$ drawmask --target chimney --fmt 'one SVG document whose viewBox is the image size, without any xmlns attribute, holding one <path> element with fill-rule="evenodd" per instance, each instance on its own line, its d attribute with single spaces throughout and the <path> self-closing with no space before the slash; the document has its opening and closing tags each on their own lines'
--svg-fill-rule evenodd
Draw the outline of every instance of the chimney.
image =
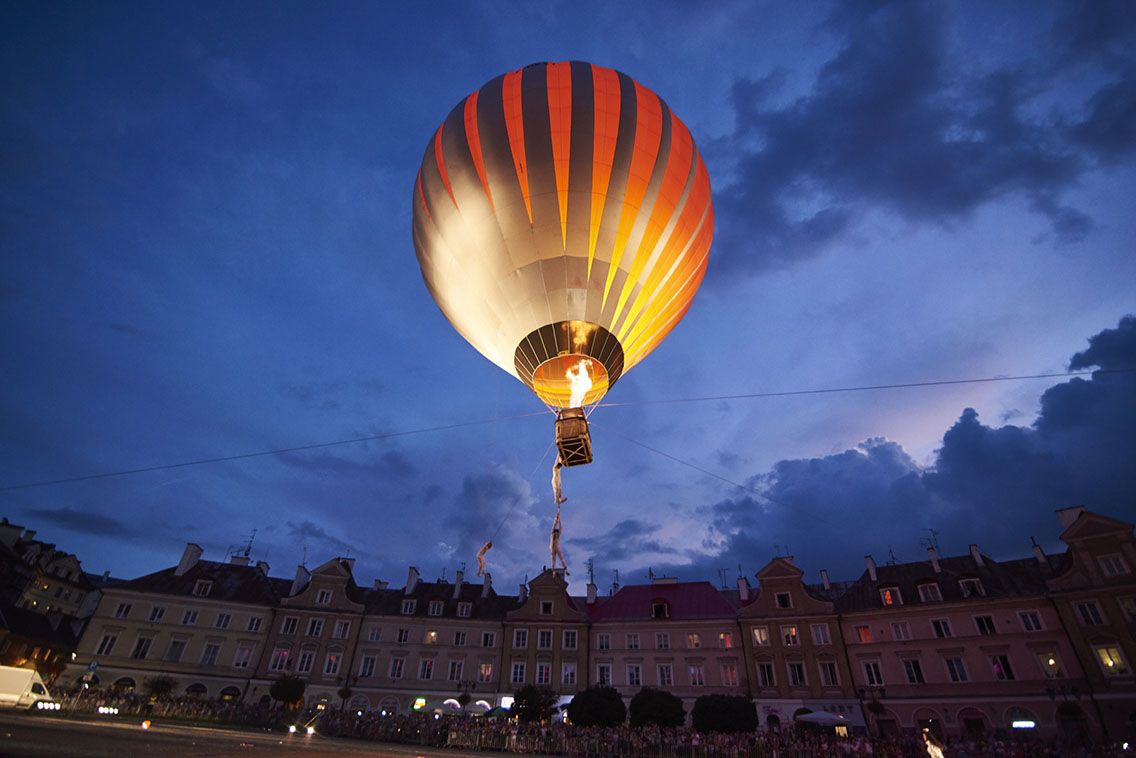
<svg viewBox="0 0 1136 758">
<path fill-rule="evenodd" d="M 353 572 L 354 567 L 355 565 L 356 559 L 351 557 L 343 557 L 339 559 L 342 565 L 346 568 L 349 573 Z"/>
<path fill-rule="evenodd" d="M 831 590 L 831 586 L 829 576 L 827 569 L 820 569 L 820 576 L 823 586 L 825 590 Z"/>
<path fill-rule="evenodd" d="M 930 562 L 935 573 L 941 573 L 941 567 L 938 558 L 936 549 L 933 547 L 928 547 L 927 550 Z"/>
<path fill-rule="evenodd" d="M 404 594 L 409 595 L 413 593 L 419 580 L 420 575 L 418 570 L 415 566 L 410 566 L 408 572 L 408 576 L 404 591 Z"/>
<path fill-rule="evenodd" d="M 523 604 L 527 601 L 528 589 L 526 584 L 522 583 L 519 586 L 518 598 L 519 602 Z"/>
<path fill-rule="evenodd" d="M 31 542 L 35 537 L 38 531 L 29 529 L 24 531 L 23 538 L 24 541 Z"/>
<path fill-rule="evenodd" d="M 977 544 L 972 543 L 969 547 L 971 556 L 978 567 L 984 567 L 984 561 Z"/>
<path fill-rule="evenodd" d="M 182 556 L 175 570 L 174 575 L 181 576 L 190 570 L 199 560 L 203 552 L 202 548 L 194 543 L 187 543 Z"/>
<path fill-rule="evenodd" d="M 249 566 L 250 560 L 248 556 L 237 554 L 235 554 L 230 557 L 229 563 L 232 565 L 243 566 Z"/>
<path fill-rule="evenodd" d="M 1049 565 L 1047 557 L 1042 547 L 1031 536 L 1032 550 L 1037 561 L 1041 565 L 1048 568 Z"/>
<path fill-rule="evenodd" d="M 490 572 L 485 572 L 483 579 L 483 587 L 481 597 L 485 598 L 488 597 L 492 588 L 492 580 Z"/>
<path fill-rule="evenodd" d="M 1085 510 L 1085 506 L 1072 506 L 1074 507 L 1063 508 L 1056 511 L 1059 521 L 1063 529 L 1069 528 L 1080 516 Z"/>
<path fill-rule="evenodd" d="M 297 568 L 294 580 L 289 592 L 289 596 L 295 596 L 307 586 L 311 577 L 310 573 L 302 563 Z"/>
<path fill-rule="evenodd" d="M 594 605 L 596 601 L 597 593 L 597 586 L 592 582 L 587 583 L 587 601 L 586 601 L 588 605 Z"/>
<path fill-rule="evenodd" d="M 866 565 L 870 580 L 873 582 L 877 582 L 877 576 L 876 565 L 871 555 L 866 555 L 865 558 Z"/>
<path fill-rule="evenodd" d="M 749 598 L 749 592 L 750 586 L 746 577 L 742 576 L 738 578 L 737 583 L 740 600 L 743 602 L 748 602 Z"/>
<path fill-rule="evenodd" d="M 464 579 L 464 572 L 461 570 L 456 570 L 455 575 L 453 598 L 456 600 L 460 598 L 461 591 Z"/>
<path fill-rule="evenodd" d="M 385 590 L 388 586 L 388 582 L 375 578 L 373 585 L 373 589 L 378 590 Z"/>
<path fill-rule="evenodd" d="M 620 586 L 618 579 L 614 579 L 612 584 L 611 591 L 611 596 L 619 592 Z"/>
<path fill-rule="evenodd" d="M 262 560 L 258 560 L 255 565 L 257 569 L 261 571 L 264 576 L 269 576 L 270 566 L 266 561 Z"/>
</svg>

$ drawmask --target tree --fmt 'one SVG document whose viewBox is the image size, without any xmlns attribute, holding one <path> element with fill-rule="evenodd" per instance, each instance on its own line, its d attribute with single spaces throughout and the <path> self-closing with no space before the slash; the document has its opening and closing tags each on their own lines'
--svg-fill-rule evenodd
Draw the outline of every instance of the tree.
<svg viewBox="0 0 1136 758">
<path fill-rule="evenodd" d="M 631 699 L 629 713 L 631 726 L 636 727 L 650 725 L 655 725 L 666 728 L 673 728 L 682 726 L 685 721 L 685 713 L 681 699 L 668 692 L 648 687 L 644 687 Z"/>
<path fill-rule="evenodd" d="M 538 687 L 534 685 L 527 685 L 514 692 L 514 702 L 511 710 L 518 716 L 520 721 L 527 723 L 539 723 L 551 719 L 552 708 L 558 698 L 557 694 L 548 687 Z"/>
<path fill-rule="evenodd" d="M 306 687 L 306 681 L 294 675 L 285 675 L 273 682 L 270 688 L 270 695 L 274 700 L 288 704 L 295 703 L 303 698 Z"/>
<path fill-rule="evenodd" d="M 700 732 L 751 732 L 757 728 L 757 715 L 755 705 L 749 698 L 742 696 L 714 695 L 704 695 L 697 699 L 691 713 L 693 727 Z"/>
<path fill-rule="evenodd" d="M 179 682 L 167 675 L 159 675 L 154 677 L 145 679 L 143 685 L 145 691 L 151 698 L 163 698 L 169 696 L 177 687 Z"/>
<path fill-rule="evenodd" d="M 593 686 L 577 694 L 568 705 L 568 716 L 572 724 L 585 727 L 596 726 L 608 727 L 621 725 L 625 720 L 627 713 L 622 697 L 615 688 L 604 686 Z"/>
</svg>

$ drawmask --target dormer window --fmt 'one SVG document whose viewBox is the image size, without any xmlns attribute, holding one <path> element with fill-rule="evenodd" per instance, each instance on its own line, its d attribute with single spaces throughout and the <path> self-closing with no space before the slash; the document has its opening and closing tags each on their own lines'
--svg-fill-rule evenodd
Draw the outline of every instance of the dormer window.
<svg viewBox="0 0 1136 758">
<path fill-rule="evenodd" d="M 959 579 L 959 586 L 963 597 L 966 598 L 977 596 L 986 596 L 985 590 L 980 579 L 977 578 Z"/>
<path fill-rule="evenodd" d="M 791 594 L 787 592 L 775 593 L 776 608 L 781 609 L 792 609 L 792 601 Z"/>
<path fill-rule="evenodd" d="M 430 616 L 441 616 L 443 611 L 443 601 L 439 601 L 435 600 L 430 602 L 428 611 Z"/>
<path fill-rule="evenodd" d="M 1101 555 L 1098 560 L 1105 576 L 1109 577 L 1113 577 L 1125 575 L 1129 574 L 1129 568 L 1122 555 L 1118 554 Z"/>
<path fill-rule="evenodd" d="M 940 602 L 942 597 L 937 583 L 919 584 L 918 589 L 921 602 Z"/>
<path fill-rule="evenodd" d="M 402 600 L 401 611 L 402 615 L 414 615 L 416 608 L 416 600 Z"/>
<path fill-rule="evenodd" d="M 209 580 L 197 580 L 194 586 L 192 593 L 194 596 L 201 597 L 206 597 L 210 595 L 213 586 L 213 582 Z"/>
<path fill-rule="evenodd" d="M 553 615 L 553 601 L 549 600 L 541 600 L 540 603 L 540 615 Z"/>
<path fill-rule="evenodd" d="M 664 619 L 669 618 L 669 605 L 664 601 L 655 601 L 652 605 L 652 617 L 655 619 Z"/>
<path fill-rule="evenodd" d="M 322 589 L 317 592 L 316 600 L 316 604 L 321 605 L 330 605 L 332 597 L 332 590 Z"/>
<path fill-rule="evenodd" d="M 468 618 L 471 614 L 471 602 L 459 602 L 457 608 L 457 613 L 458 617 L 464 618 Z"/>
<path fill-rule="evenodd" d="M 902 597 L 897 587 L 886 587 L 879 590 L 881 600 L 884 606 L 891 606 L 902 605 Z"/>
</svg>

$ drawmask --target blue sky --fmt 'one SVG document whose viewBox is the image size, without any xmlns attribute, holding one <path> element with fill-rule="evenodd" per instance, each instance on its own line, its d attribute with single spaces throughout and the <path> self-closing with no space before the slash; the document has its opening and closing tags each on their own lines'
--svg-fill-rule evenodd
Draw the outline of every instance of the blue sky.
<svg viewBox="0 0 1136 758">
<path fill-rule="evenodd" d="M 914 561 L 929 527 L 949 554 L 976 542 L 993 555 L 1023 555 L 1030 535 L 1055 547 L 1054 509 L 1078 503 L 1124 519 L 1134 517 L 1136 394 L 1132 374 L 669 405 L 655 400 L 1136 366 L 1135 224 L 1136 10 L 1127 2 L 1053 3 L 493 3 L 366 4 L 10 4 L 0 38 L 3 178 L 0 188 L 0 341 L 5 391 L 0 397 L 0 487 L 538 412 L 526 388 L 482 358 L 449 327 L 423 286 L 410 237 L 410 187 L 430 135 L 456 102 L 492 77 L 535 61 L 581 59 L 622 70 L 659 93 L 691 129 L 710 170 L 718 224 L 708 275 L 686 319 L 651 357 L 620 382 L 594 418 L 595 464 L 566 472 L 565 540 L 576 588 L 593 556 L 599 583 L 643 579 L 648 567 L 693 580 L 756 570 L 786 544 L 806 571 L 857 576 L 865 553 Z M 304 556 L 357 555 L 359 579 L 401 582 L 408 564 L 448 576 L 502 525 L 489 558 L 498 585 L 513 585 L 545 565 L 553 510 L 544 451 L 553 431 L 549 415 L 274 456 L 0 492 L 0 511 L 79 555 L 88 570 L 132 576 L 175 563 L 183 542 L 198 541 L 215 558 L 257 530 L 253 553 L 286 576 Z M 646 444 L 741 485 L 736 487 L 628 441 Z"/>
</svg>

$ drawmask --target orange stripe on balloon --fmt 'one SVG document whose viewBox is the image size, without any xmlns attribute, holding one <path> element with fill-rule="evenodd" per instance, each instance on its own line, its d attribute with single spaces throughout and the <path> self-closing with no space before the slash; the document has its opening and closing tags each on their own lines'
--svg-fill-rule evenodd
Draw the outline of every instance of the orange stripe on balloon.
<svg viewBox="0 0 1136 758">
<path fill-rule="evenodd" d="M 521 82 L 522 72 L 518 70 L 505 75 L 502 88 L 503 107 L 507 133 L 516 172 L 526 209 L 527 215 L 531 226 L 533 219 L 530 198 L 528 173 L 526 159 L 521 92 Z"/>
<path fill-rule="evenodd" d="M 571 132 L 571 64 L 566 62 L 547 64 L 547 87 L 553 160 L 562 233 L 562 248 L 566 250 L 568 197 Z"/>
<path fill-rule="evenodd" d="M 592 65 L 594 117 L 592 188 L 589 246 L 587 272 L 589 279 L 595 255 L 595 251 L 613 163 L 619 128 L 621 100 L 619 75 L 613 70 Z"/>
<path fill-rule="evenodd" d="M 657 95 L 635 82 L 636 100 L 636 128 L 631 163 L 612 255 L 600 308 L 606 307 L 606 302 L 633 225 L 639 213 L 641 204 L 647 189 L 660 145 L 662 120 L 660 102 Z"/>
<path fill-rule="evenodd" d="M 416 189 L 423 209 L 430 220 L 433 221 L 432 216 L 427 205 L 422 186 L 421 168 L 417 175 L 416 182 Z"/>
<path fill-rule="evenodd" d="M 436 132 L 434 143 L 434 149 L 436 161 L 442 181 L 454 204 L 455 208 L 457 208 L 456 198 L 452 189 L 445 166 L 443 152 L 441 143 L 444 124 Z"/>
<path fill-rule="evenodd" d="M 465 101 L 464 116 L 465 129 L 467 140 L 474 165 L 484 190 L 492 209 L 495 211 L 493 200 L 487 177 L 478 128 L 477 109 L 479 90 L 472 93 Z"/>
</svg>

